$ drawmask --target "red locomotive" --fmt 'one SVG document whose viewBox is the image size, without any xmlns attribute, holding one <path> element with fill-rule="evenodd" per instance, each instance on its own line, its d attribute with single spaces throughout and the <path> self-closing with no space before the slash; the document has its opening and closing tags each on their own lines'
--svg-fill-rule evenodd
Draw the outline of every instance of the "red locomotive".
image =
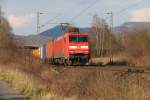
<svg viewBox="0 0 150 100">
<path fill-rule="evenodd" d="M 89 61 L 90 55 L 90 49 L 88 39 L 88 35 L 85 33 L 65 33 L 64 35 L 59 37 L 56 39 L 52 41 L 49 41 L 46 46 L 46 51 L 47 51 L 46 55 L 46 59 L 50 62 L 56 63 L 67 64 L 85 64 Z"/>
</svg>

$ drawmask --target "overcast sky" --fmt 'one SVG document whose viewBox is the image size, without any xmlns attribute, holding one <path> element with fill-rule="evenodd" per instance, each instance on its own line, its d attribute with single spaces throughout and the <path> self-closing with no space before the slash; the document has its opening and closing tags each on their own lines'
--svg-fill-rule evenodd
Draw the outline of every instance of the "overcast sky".
<svg viewBox="0 0 150 100">
<path fill-rule="evenodd" d="M 40 23 L 41 25 L 47 23 L 47 22 L 54 23 L 69 22 L 67 21 L 74 23 L 76 26 L 81 27 L 88 27 L 91 25 L 92 17 L 95 14 L 99 15 L 100 17 L 106 19 L 109 23 L 109 19 L 107 14 L 105 13 L 112 11 L 114 14 L 114 26 L 118 26 L 124 23 L 124 22 L 133 21 L 141 21 L 150 22 L 150 0 L 3 0 L 3 2 L 1 2 L 3 11 L 5 12 L 5 16 L 8 20 L 13 28 L 13 32 L 16 34 L 21 35 L 25 35 L 36 34 L 36 19 L 37 21 L 36 13 L 38 10 L 46 14 L 40 15 Z M 46 26 L 40 29 L 43 31 L 56 25 L 57 24 L 46 24 Z M 83 11 L 81 15 L 80 12 Z M 71 19 L 74 18 L 73 20 Z"/>
</svg>

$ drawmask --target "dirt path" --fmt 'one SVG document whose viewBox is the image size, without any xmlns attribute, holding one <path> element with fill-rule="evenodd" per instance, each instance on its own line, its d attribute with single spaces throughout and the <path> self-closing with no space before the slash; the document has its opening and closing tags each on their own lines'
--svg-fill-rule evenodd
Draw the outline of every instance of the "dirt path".
<svg viewBox="0 0 150 100">
<path fill-rule="evenodd" d="M 19 94 L 20 93 L 15 90 L 9 87 L 9 86 L 6 82 L 2 81 L 0 81 L 0 100 L 26 100 L 28 99 L 24 96 Z"/>
</svg>

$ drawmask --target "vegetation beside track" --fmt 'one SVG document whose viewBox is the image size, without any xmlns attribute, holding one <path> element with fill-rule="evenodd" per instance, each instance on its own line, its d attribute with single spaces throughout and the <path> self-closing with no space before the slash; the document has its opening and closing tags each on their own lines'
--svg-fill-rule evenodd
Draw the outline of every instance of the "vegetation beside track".
<svg viewBox="0 0 150 100">
<path fill-rule="evenodd" d="M 60 68 L 58 72 L 56 72 L 50 68 L 47 68 L 47 66 L 43 65 L 42 66 L 46 68 L 41 68 L 40 68 L 38 64 L 35 69 L 33 66 L 28 66 L 28 68 L 23 70 L 19 64 L 11 64 L 6 66 L 2 65 L 1 64 L 0 71 L 0 79 L 7 81 L 12 87 L 14 87 L 21 92 L 27 96 L 31 100 L 147 100 L 150 96 L 150 90 L 149 86 L 150 80 L 150 74 L 148 73 L 130 73 L 126 72 L 108 71 L 95 69 L 95 70 L 80 68 Z M 34 73 L 37 72 L 39 73 Z"/>
<path fill-rule="evenodd" d="M 51 92 L 50 91 L 46 84 L 38 84 L 39 80 L 35 78 L 36 77 L 32 74 L 28 74 L 20 70 L 16 69 L 10 69 L 12 68 L 8 69 L 3 67 L 5 66 L 1 66 L 0 69 L 0 80 L 3 80 L 10 84 L 10 86 L 21 92 L 23 94 L 29 98 L 29 100 L 61 100 L 59 99 L 64 97 L 62 97 L 57 95 Z M 72 99 L 67 99 L 69 100 L 74 100 Z M 66 99 L 68 98 L 64 98 Z"/>
</svg>

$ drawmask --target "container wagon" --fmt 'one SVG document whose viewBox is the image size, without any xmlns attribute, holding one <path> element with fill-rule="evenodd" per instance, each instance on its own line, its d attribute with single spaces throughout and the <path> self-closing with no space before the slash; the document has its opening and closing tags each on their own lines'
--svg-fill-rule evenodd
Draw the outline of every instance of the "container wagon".
<svg viewBox="0 0 150 100">
<path fill-rule="evenodd" d="M 36 49 L 34 49 L 32 53 L 35 59 L 42 62 L 43 63 L 45 63 L 46 59 L 46 45 L 43 45 L 41 46 Z"/>
<path fill-rule="evenodd" d="M 46 63 L 50 63 L 53 64 L 54 60 L 53 62 L 54 58 L 53 60 L 54 56 L 53 44 L 53 40 L 51 40 L 47 42 L 46 45 Z"/>
</svg>

